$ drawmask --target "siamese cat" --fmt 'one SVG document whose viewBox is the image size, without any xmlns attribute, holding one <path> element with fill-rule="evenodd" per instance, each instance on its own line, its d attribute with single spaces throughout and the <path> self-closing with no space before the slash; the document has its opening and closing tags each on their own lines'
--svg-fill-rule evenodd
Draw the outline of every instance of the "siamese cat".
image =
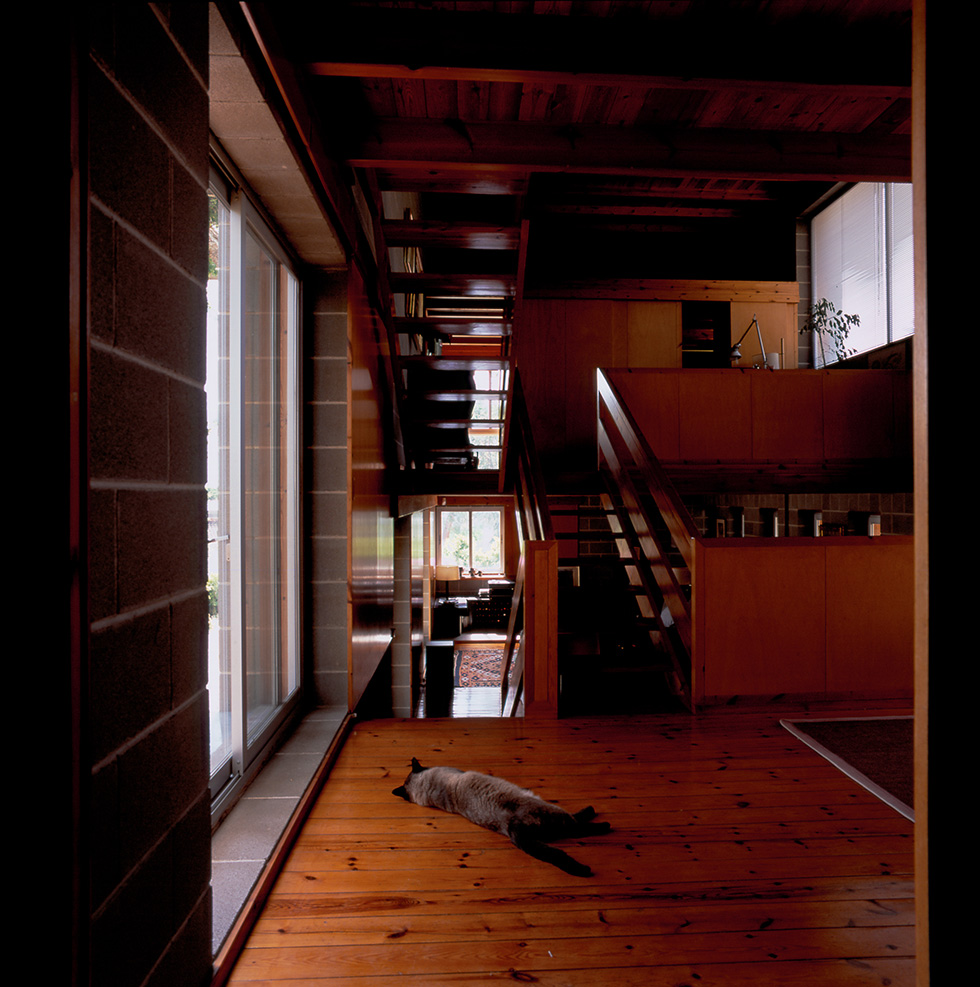
<svg viewBox="0 0 980 987">
<path fill-rule="evenodd" d="M 521 850 L 536 858 L 554 865 L 573 876 L 590 877 L 593 871 L 559 849 L 546 845 L 550 841 L 610 832 L 610 823 L 592 821 L 596 813 L 591 806 L 573 814 L 538 797 L 534 793 L 500 778 L 472 771 L 464 772 L 452 767 L 424 767 L 413 757 L 411 772 L 403 785 L 393 790 L 393 794 L 417 805 L 437 808 L 460 815 L 476 824 L 506 836 Z"/>
</svg>

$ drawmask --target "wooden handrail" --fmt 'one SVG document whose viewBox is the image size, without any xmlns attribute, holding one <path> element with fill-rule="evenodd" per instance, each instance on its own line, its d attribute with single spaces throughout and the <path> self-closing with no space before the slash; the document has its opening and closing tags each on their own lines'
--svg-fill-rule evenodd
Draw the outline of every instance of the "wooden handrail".
<svg viewBox="0 0 980 987">
<path fill-rule="evenodd" d="M 532 687 L 524 696 L 525 710 L 540 715 L 557 715 L 557 550 L 544 482 L 537 459 L 529 416 L 519 376 L 515 368 L 513 375 L 508 452 L 512 459 L 511 476 L 513 480 L 516 518 L 521 533 L 522 547 L 508 627 L 501 681 L 502 707 L 505 715 L 514 715 L 524 686 L 524 657 L 530 654 L 536 674 L 532 677 Z M 530 586 L 525 578 L 529 570 L 534 577 Z M 529 553 L 534 553 L 534 562 L 529 561 Z"/>
<path fill-rule="evenodd" d="M 523 664 L 523 653 L 517 650 L 521 634 L 523 615 L 523 592 L 525 572 L 525 558 L 522 550 L 518 565 L 504 648 L 501 677 L 501 700 L 503 716 L 514 715 L 522 686 Z"/>
<path fill-rule="evenodd" d="M 667 524 L 676 546 L 688 566 L 693 565 L 693 548 L 698 535 L 698 530 L 686 507 L 683 503 L 615 387 L 600 368 L 597 372 L 597 383 L 600 418 L 603 406 L 607 409 L 633 460 L 635 466 L 642 476 Z"/>
<path fill-rule="evenodd" d="M 554 538 L 553 524 L 547 504 L 546 488 L 538 460 L 531 425 L 519 372 L 515 367 L 513 374 L 511 420 L 511 441 L 516 467 L 515 490 L 522 512 L 520 518 L 524 537 L 529 539 L 550 540 Z"/>
<path fill-rule="evenodd" d="M 623 467 L 605 431 L 600 428 L 598 437 L 602 455 L 608 466 L 613 484 L 617 487 L 623 502 L 628 521 L 634 532 L 648 568 L 638 570 L 654 613 L 661 613 L 663 604 L 668 609 L 687 653 L 691 654 L 693 642 L 691 632 L 691 603 L 684 591 L 675 569 L 667 563 L 671 548 L 659 537 L 627 469 Z M 654 582 L 662 602 L 655 600 L 650 581 Z M 650 580 L 643 578 L 648 570 Z"/>
<path fill-rule="evenodd" d="M 393 323 L 389 255 L 382 230 L 383 209 L 381 191 L 373 176 L 367 176 L 365 190 L 371 216 L 374 253 L 377 263 L 373 266 L 359 266 L 366 285 L 370 291 L 374 309 L 380 319 L 384 329 L 384 342 L 387 359 L 383 361 L 393 433 L 392 443 L 399 469 L 404 470 L 409 464 L 404 432 L 405 412 L 407 401 L 396 332 Z"/>
<path fill-rule="evenodd" d="M 681 687 L 674 690 L 689 707 L 738 695 L 760 695 L 767 691 L 816 695 L 858 688 L 910 688 L 911 656 L 907 649 L 911 568 L 901 538 L 788 538 L 734 539 L 702 537 L 614 383 L 618 371 L 597 372 L 597 429 L 599 465 L 610 491 L 608 498 L 621 525 L 632 582 L 641 583 Z M 685 447 L 671 443 L 669 432 L 678 433 L 679 397 L 647 393 L 657 376 L 650 372 L 632 394 L 648 414 L 643 427 L 686 468 L 711 468 L 722 475 L 735 463 L 744 477 L 748 460 L 685 461 Z M 811 471 L 830 462 L 834 478 L 847 477 L 844 469 L 857 461 L 840 458 L 810 462 Z M 789 375 L 779 379 L 781 408 L 792 406 Z M 871 371 L 869 394 L 879 394 L 885 372 Z M 834 386 L 852 388 L 856 371 L 843 371 Z M 751 380 L 764 386 L 774 378 L 759 374 Z M 834 371 L 821 372 L 829 391 Z M 674 411 L 661 422 L 655 408 Z M 808 385 L 804 370 L 792 386 Z M 732 586 L 749 590 L 733 596 Z M 757 471 L 761 458 L 750 463 Z"/>
<path fill-rule="evenodd" d="M 635 561 L 638 574 L 664 645 L 671 657 L 681 698 L 693 709 L 691 678 L 693 651 L 693 628 L 692 601 L 670 559 L 672 548 L 680 555 L 689 576 L 693 577 L 698 535 L 694 522 L 615 387 L 602 370 L 597 369 L 597 437 L 600 470 L 622 502 L 621 521 L 632 530 L 638 556 Z M 644 495 L 653 501 L 649 510 Z"/>
<path fill-rule="evenodd" d="M 523 656 L 523 685 L 525 716 L 557 717 L 559 693 L 557 618 L 558 594 L 558 543 L 554 540 L 525 541 L 524 622 L 520 649 Z"/>
</svg>

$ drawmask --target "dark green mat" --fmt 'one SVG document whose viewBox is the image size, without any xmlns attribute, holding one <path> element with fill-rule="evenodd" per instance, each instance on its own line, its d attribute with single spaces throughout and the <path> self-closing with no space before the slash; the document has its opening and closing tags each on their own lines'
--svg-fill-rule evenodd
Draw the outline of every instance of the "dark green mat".
<svg viewBox="0 0 980 987">
<path fill-rule="evenodd" d="M 913 819 L 914 766 L 913 757 L 913 719 L 909 717 L 877 717 L 827 720 L 782 720 L 782 725 L 801 740 L 870 791 L 908 818 Z"/>
</svg>

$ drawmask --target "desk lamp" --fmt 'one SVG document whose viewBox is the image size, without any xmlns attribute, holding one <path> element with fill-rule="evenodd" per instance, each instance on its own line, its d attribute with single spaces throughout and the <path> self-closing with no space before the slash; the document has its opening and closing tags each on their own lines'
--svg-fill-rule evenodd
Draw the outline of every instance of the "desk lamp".
<svg viewBox="0 0 980 987">
<path fill-rule="evenodd" d="M 764 345 L 761 333 L 761 329 L 757 320 L 755 313 L 751 322 L 736 344 L 732 347 L 730 356 L 731 360 L 737 362 L 741 358 L 740 345 L 754 325 L 758 335 L 763 364 L 763 367 L 768 368 L 768 364 Z"/>
<path fill-rule="evenodd" d="M 456 566 L 442 565 L 436 565 L 434 573 L 436 581 L 442 580 L 444 584 L 443 594 L 448 598 L 448 581 L 458 581 L 460 578 L 460 567 Z"/>
</svg>

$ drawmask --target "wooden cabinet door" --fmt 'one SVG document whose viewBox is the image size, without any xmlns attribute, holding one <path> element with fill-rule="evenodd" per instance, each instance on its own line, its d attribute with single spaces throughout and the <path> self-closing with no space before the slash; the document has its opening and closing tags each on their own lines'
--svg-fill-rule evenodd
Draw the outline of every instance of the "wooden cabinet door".
<svg viewBox="0 0 980 987">
<path fill-rule="evenodd" d="M 670 301 L 657 302 L 629 301 L 627 319 L 627 366 L 633 368 L 679 368 L 682 364 L 681 303 Z"/>
<path fill-rule="evenodd" d="M 732 343 L 736 342 L 751 324 L 753 316 L 757 316 L 767 353 L 774 352 L 782 354 L 781 369 L 796 369 L 798 364 L 798 354 L 797 305 L 783 302 L 733 301 L 731 305 L 731 321 Z M 759 345 L 757 333 L 754 326 L 741 345 L 742 358 L 739 365 L 750 368 L 758 358 Z"/>
</svg>

